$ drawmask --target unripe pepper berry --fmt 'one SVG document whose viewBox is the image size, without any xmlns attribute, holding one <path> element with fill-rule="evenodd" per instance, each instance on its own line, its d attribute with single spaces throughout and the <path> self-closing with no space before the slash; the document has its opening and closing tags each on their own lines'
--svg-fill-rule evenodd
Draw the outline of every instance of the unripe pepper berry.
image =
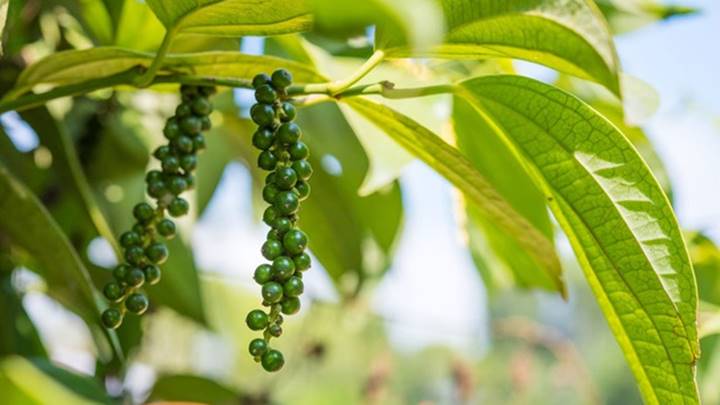
<svg viewBox="0 0 720 405">
<path fill-rule="evenodd" d="M 261 330 L 266 328 L 268 324 L 268 318 L 267 314 L 263 311 L 258 309 L 256 309 L 249 312 L 246 317 L 246 323 L 250 329 L 256 331 Z"/>
<path fill-rule="evenodd" d="M 269 372 L 274 372 L 280 370 L 283 366 L 285 361 L 282 353 L 276 350 L 272 349 L 266 352 L 262 355 L 261 362 L 264 369 Z"/>
</svg>

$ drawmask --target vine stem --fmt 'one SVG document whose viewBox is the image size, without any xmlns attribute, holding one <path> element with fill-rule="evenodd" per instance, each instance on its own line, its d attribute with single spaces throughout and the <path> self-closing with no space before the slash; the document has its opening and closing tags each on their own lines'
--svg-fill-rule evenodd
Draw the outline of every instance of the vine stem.
<svg viewBox="0 0 720 405">
<path fill-rule="evenodd" d="M 147 87 L 152 84 L 158 70 L 159 69 L 173 39 L 177 30 L 175 27 L 174 27 L 167 30 L 163 38 L 163 40 L 152 62 L 146 71 L 140 76 L 136 78 L 136 86 L 142 88 Z"/>
<path fill-rule="evenodd" d="M 385 54 L 383 50 L 376 50 L 369 59 L 367 59 L 363 65 L 351 75 L 344 79 L 328 83 L 320 84 L 314 84 L 303 86 L 307 94 L 319 93 L 327 94 L 333 96 L 334 96 L 344 91 L 352 86 L 364 77 L 384 60 Z"/>
</svg>

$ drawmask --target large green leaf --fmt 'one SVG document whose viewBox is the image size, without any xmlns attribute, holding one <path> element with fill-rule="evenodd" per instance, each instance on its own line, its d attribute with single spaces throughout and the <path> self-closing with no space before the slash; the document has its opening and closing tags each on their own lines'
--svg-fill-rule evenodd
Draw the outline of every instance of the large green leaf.
<svg viewBox="0 0 720 405">
<path fill-rule="evenodd" d="M 543 194 L 539 191 L 514 155 L 502 141 L 466 101 L 456 97 L 453 102 L 453 120 L 458 149 L 471 161 L 474 166 L 514 208 L 522 216 L 549 240 L 553 240 L 553 231 Z M 468 234 L 471 250 L 483 276 L 486 286 L 492 291 L 495 286 L 507 287 L 513 284 L 525 287 L 538 287 L 548 289 L 557 289 L 549 275 L 558 269 L 542 269 L 543 262 L 538 262 L 521 247 L 512 235 L 498 228 L 491 219 L 483 216 L 481 211 L 470 205 L 468 209 Z M 555 251 L 548 251 L 547 256 L 555 256 Z M 554 263 L 559 263 L 559 259 L 555 258 Z"/>
<path fill-rule="evenodd" d="M 152 401 L 174 401 L 195 402 L 211 404 L 228 404 L 237 403 L 240 399 L 240 394 L 234 390 L 220 384 L 212 380 L 198 376 L 190 375 L 168 375 L 158 378 L 148 399 Z"/>
<path fill-rule="evenodd" d="M 395 38 L 383 38 L 380 31 L 378 42 L 386 44 L 385 49 L 389 57 L 427 56 L 432 57 L 463 58 L 504 57 L 522 59 L 537 63 L 603 84 L 616 94 L 620 93 L 618 76 L 619 64 L 607 23 L 595 5 L 587 0 L 529 0 L 507 1 L 485 0 L 442 0 L 446 20 L 447 32 L 443 43 L 418 52 Z"/>
<path fill-rule="evenodd" d="M 696 326 L 697 294 L 694 276 L 685 245 L 670 204 L 649 169 L 625 137 L 610 123 L 578 99 L 558 89 L 534 80 L 517 76 L 488 76 L 463 82 L 459 91 L 526 165 L 547 198 L 553 212 L 568 236 L 588 280 L 637 380 L 647 403 L 698 403 L 697 390 L 694 380 L 694 365 L 698 355 L 698 342 Z"/>
<path fill-rule="evenodd" d="M 519 245 L 535 259 L 548 274 L 556 288 L 564 295 L 565 287 L 561 277 L 561 268 L 556 256 L 548 253 L 554 250 L 553 242 L 513 208 L 483 175 L 477 171 L 471 162 L 457 150 L 449 145 L 432 132 L 411 119 L 389 108 L 366 99 L 353 98 L 343 100 L 374 124 L 383 130 L 399 144 L 422 160 L 462 191 L 469 200 L 473 202 L 483 215 L 499 228 L 513 236 Z"/>
<path fill-rule="evenodd" d="M 678 5 L 664 4 L 656 0 L 594 0 L 607 19 L 613 32 L 617 34 L 635 30 L 656 22 L 679 16 L 684 16 L 698 13 L 699 9 Z"/>
<path fill-rule="evenodd" d="M 311 26 L 312 18 L 304 1 L 268 0 L 259 1 L 255 0 L 148 0 L 147 3 L 167 29 L 182 32 L 228 36 L 263 35 L 273 35 L 307 30 Z"/>
<path fill-rule="evenodd" d="M 164 28 L 160 22 L 145 2 L 140 2 L 136 0 L 124 0 L 121 2 L 113 0 L 113 3 L 122 3 L 122 7 L 119 11 L 114 13 L 111 11 L 115 21 L 115 35 L 113 44 L 117 46 L 148 51 L 157 49 L 162 41 Z"/>
</svg>

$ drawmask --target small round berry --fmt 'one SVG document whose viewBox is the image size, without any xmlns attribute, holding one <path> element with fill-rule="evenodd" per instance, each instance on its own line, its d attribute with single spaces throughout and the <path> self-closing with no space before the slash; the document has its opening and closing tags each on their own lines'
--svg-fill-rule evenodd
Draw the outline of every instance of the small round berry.
<svg viewBox="0 0 720 405">
<path fill-rule="evenodd" d="M 125 282 L 131 287 L 136 288 L 141 287 L 145 281 L 145 277 L 144 272 L 140 269 L 135 267 L 130 270 L 125 278 Z"/>
<path fill-rule="evenodd" d="M 269 184 L 265 186 L 264 185 L 262 192 L 263 200 L 268 203 L 272 204 L 274 202 L 277 195 L 280 190 L 278 188 L 275 184 Z"/>
<path fill-rule="evenodd" d="M 281 241 L 272 240 L 268 240 L 261 246 L 261 252 L 264 257 L 269 260 L 272 260 L 283 254 L 283 247 Z"/>
<path fill-rule="evenodd" d="M 212 105 L 208 99 L 200 97 L 192 101 L 191 106 L 192 111 L 197 115 L 205 116 L 212 112 Z"/>
<path fill-rule="evenodd" d="M 279 283 L 273 282 L 268 282 L 262 286 L 261 294 L 264 300 L 269 303 L 272 304 L 279 302 L 283 296 L 283 287 Z"/>
<path fill-rule="evenodd" d="M 157 242 L 151 244 L 145 249 L 145 253 L 149 260 L 154 263 L 160 264 L 166 261 L 169 253 L 166 245 L 162 243 Z"/>
<path fill-rule="evenodd" d="M 113 277 L 118 281 L 124 281 L 127 275 L 131 268 L 131 267 L 126 264 L 119 264 L 113 271 Z"/>
<path fill-rule="evenodd" d="M 265 84 L 260 86 L 256 88 L 255 93 L 255 98 L 258 102 L 268 104 L 272 104 L 277 98 L 277 94 L 275 90 L 269 85 Z"/>
<path fill-rule="evenodd" d="M 292 144 L 288 147 L 288 151 L 290 155 L 290 157 L 293 161 L 305 159 L 309 158 L 309 150 L 306 144 L 302 142 L 297 142 Z"/>
<path fill-rule="evenodd" d="M 280 281 L 284 281 L 289 279 L 293 275 L 295 271 L 295 267 L 294 263 L 292 259 L 286 256 L 279 256 L 273 260 L 273 274 L 274 278 Z"/>
<path fill-rule="evenodd" d="M 206 149 L 206 144 L 205 137 L 202 135 L 196 135 L 192 137 L 193 143 L 193 147 L 195 151 L 201 151 L 205 149 Z"/>
<path fill-rule="evenodd" d="M 170 239 L 174 237 L 176 232 L 176 228 L 175 224 L 172 220 L 165 218 L 160 221 L 156 224 L 156 228 L 159 234 L 166 238 Z"/>
<path fill-rule="evenodd" d="M 282 334 L 282 329 L 280 325 L 276 324 L 271 324 L 268 328 L 268 332 L 271 336 L 276 337 L 280 337 Z"/>
<path fill-rule="evenodd" d="M 132 230 L 136 232 L 144 237 L 147 233 L 146 224 L 137 223 L 133 225 Z"/>
<path fill-rule="evenodd" d="M 298 196 L 294 193 L 290 191 L 284 191 L 278 193 L 276 197 L 273 205 L 276 209 L 278 213 L 282 215 L 286 215 L 291 214 L 297 211 L 299 205 L 299 201 Z"/>
<path fill-rule="evenodd" d="M 306 253 L 302 253 L 298 255 L 293 257 L 293 260 L 295 264 L 297 270 L 301 271 L 305 271 L 311 267 L 311 260 L 310 256 Z"/>
<path fill-rule="evenodd" d="M 197 167 L 197 158 L 195 155 L 189 154 L 190 155 L 185 155 L 181 157 L 180 158 L 180 166 L 183 170 L 185 173 L 189 172 L 193 170 Z"/>
<path fill-rule="evenodd" d="M 292 255 L 298 255 L 304 251 L 307 247 L 308 239 L 305 233 L 300 230 L 296 229 L 292 229 L 285 234 L 283 238 L 283 245 L 286 251 Z"/>
<path fill-rule="evenodd" d="M 262 367 L 269 372 L 274 372 L 280 370 L 283 366 L 285 361 L 282 353 L 274 349 L 270 349 L 263 354 L 261 360 Z"/>
<path fill-rule="evenodd" d="M 176 116 L 181 118 L 190 116 L 192 112 L 190 105 L 184 102 L 177 106 L 175 113 Z"/>
<path fill-rule="evenodd" d="M 164 136 L 169 140 L 177 138 L 181 133 L 180 128 L 176 119 L 173 117 L 167 121 L 163 131 Z"/>
<path fill-rule="evenodd" d="M 284 69 L 278 69 L 272 73 L 271 80 L 274 87 L 278 89 L 282 89 L 288 86 L 292 83 L 292 74 L 288 70 Z"/>
<path fill-rule="evenodd" d="M 168 207 L 168 211 L 172 217 L 177 217 L 181 216 L 186 215 L 189 210 L 189 203 L 184 199 L 179 197 L 175 197 L 170 203 Z"/>
<path fill-rule="evenodd" d="M 301 306 L 301 303 L 298 297 L 285 297 L 281 302 L 281 311 L 283 314 L 290 315 L 296 314 L 299 310 Z"/>
<path fill-rule="evenodd" d="M 246 323 L 248 327 L 252 330 L 256 331 L 264 329 L 267 327 L 269 319 L 267 314 L 263 311 L 259 309 L 256 309 L 249 312 L 246 317 Z"/>
<path fill-rule="evenodd" d="M 271 240 L 282 241 L 282 234 L 276 229 L 270 229 L 267 234 L 266 237 L 267 240 Z"/>
<path fill-rule="evenodd" d="M 297 124 L 290 122 L 281 125 L 278 129 L 277 134 L 277 138 L 280 143 L 287 145 L 296 143 L 300 139 L 302 132 L 300 128 Z"/>
<path fill-rule="evenodd" d="M 169 146 L 165 145 L 161 145 L 163 146 L 160 146 L 154 150 L 153 155 L 156 159 L 161 160 L 162 160 L 172 155 L 172 152 Z"/>
<path fill-rule="evenodd" d="M 102 312 L 101 319 L 103 324 L 106 328 L 113 329 L 117 329 L 121 325 L 123 318 L 121 313 L 118 309 L 114 308 L 109 308 Z"/>
<path fill-rule="evenodd" d="M 251 107 L 250 114 L 253 121 L 259 126 L 269 126 L 273 123 L 275 116 L 275 112 L 272 106 L 267 104 L 256 104 Z"/>
<path fill-rule="evenodd" d="M 202 122 L 198 117 L 192 116 L 186 116 L 180 120 L 179 125 L 182 131 L 187 134 L 195 135 L 200 133 L 202 126 Z"/>
<path fill-rule="evenodd" d="M 201 130 L 204 131 L 210 130 L 212 126 L 212 122 L 209 116 L 202 116 L 200 117 L 201 125 Z"/>
<path fill-rule="evenodd" d="M 249 345 L 249 352 L 252 356 L 256 357 L 261 356 L 267 351 L 268 347 L 267 343 L 264 339 L 256 338 L 251 341 Z"/>
<path fill-rule="evenodd" d="M 172 141 L 172 144 L 176 149 L 178 151 L 185 154 L 193 152 L 194 146 L 193 140 L 190 136 L 182 135 Z"/>
<path fill-rule="evenodd" d="M 186 174 L 184 177 L 188 186 L 188 190 L 190 190 L 194 188 L 195 184 L 195 178 L 194 176 L 190 174 Z"/>
<path fill-rule="evenodd" d="M 275 135 L 270 129 L 266 128 L 260 128 L 253 134 L 252 141 L 253 146 L 261 150 L 266 150 L 270 148 L 274 143 L 275 139 Z"/>
<path fill-rule="evenodd" d="M 123 298 L 124 289 L 116 282 L 110 282 L 104 286 L 103 292 L 104 296 L 111 302 L 117 302 Z"/>
<path fill-rule="evenodd" d="M 292 163 L 292 167 L 295 171 L 300 179 L 304 180 L 308 180 L 312 176 L 313 170 L 311 164 L 306 160 L 297 160 Z"/>
<path fill-rule="evenodd" d="M 259 154 L 257 163 L 259 168 L 266 170 L 271 171 L 269 170 L 274 170 L 277 165 L 278 159 L 276 155 L 270 150 L 265 150 Z"/>
<path fill-rule="evenodd" d="M 291 190 L 297 182 L 298 176 L 292 168 L 288 167 L 280 167 L 275 172 L 274 182 L 280 190 Z"/>
<path fill-rule="evenodd" d="M 140 315 L 144 313 L 147 309 L 149 305 L 149 301 L 145 295 L 140 293 L 133 293 L 126 299 L 125 304 L 127 310 L 133 313 Z"/>
<path fill-rule="evenodd" d="M 253 277 L 258 284 L 262 285 L 272 280 L 273 270 L 272 266 L 265 264 L 260 264 L 255 270 Z"/>
<path fill-rule="evenodd" d="M 135 265 L 141 264 L 145 258 L 145 254 L 143 248 L 139 246 L 132 246 L 127 248 L 125 252 L 125 258 L 128 263 Z"/>
<path fill-rule="evenodd" d="M 266 208 L 263 214 L 263 222 L 265 222 L 270 227 L 279 216 L 279 214 L 275 208 L 271 206 Z"/>
<path fill-rule="evenodd" d="M 296 109 L 294 105 L 292 103 L 288 102 L 284 102 L 283 101 L 281 109 L 282 107 L 281 121 L 285 122 L 289 122 L 295 119 L 296 115 Z"/>
<path fill-rule="evenodd" d="M 161 165 L 163 172 L 168 173 L 177 173 L 180 168 L 180 164 L 179 159 L 175 156 L 168 156 L 161 160 Z"/>
<path fill-rule="evenodd" d="M 174 176 L 168 181 L 167 186 L 168 190 L 174 195 L 179 195 L 187 189 L 187 183 L 183 176 Z"/>
<path fill-rule="evenodd" d="M 290 297 L 297 297 L 301 295 L 304 290 L 304 286 L 303 282 L 299 277 L 293 276 L 286 281 L 283 286 L 283 292 L 285 296 Z"/>
<path fill-rule="evenodd" d="M 155 285 L 160 281 L 161 277 L 161 271 L 159 267 L 154 265 L 149 265 L 142 268 L 145 276 L 145 281 L 150 285 Z"/>
<path fill-rule="evenodd" d="M 253 88 L 257 88 L 263 85 L 271 83 L 271 77 L 268 75 L 264 73 L 260 73 L 253 77 L 252 82 L 252 84 Z"/>
<path fill-rule="evenodd" d="M 155 215 L 155 211 L 150 204 L 146 203 L 147 202 L 143 202 L 135 205 L 133 209 L 133 214 L 136 219 L 142 223 L 146 223 L 152 220 Z"/>
<path fill-rule="evenodd" d="M 163 173 L 157 170 L 150 170 L 147 174 L 144 180 L 148 183 L 159 181 L 162 181 L 164 176 L 163 177 Z"/>
<path fill-rule="evenodd" d="M 274 221 L 272 225 L 273 229 L 277 230 L 280 235 L 283 235 L 287 232 L 292 228 L 292 222 L 286 217 L 279 217 Z"/>
<path fill-rule="evenodd" d="M 168 188 L 165 182 L 161 180 L 156 180 L 158 181 L 153 181 L 148 183 L 147 188 L 147 193 L 152 197 L 158 199 L 162 198 L 166 194 L 168 193 Z"/>
<path fill-rule="evenodd" d="M 123 233 L 120 237 L 120 244 L 125 248 L 141 244 L 143 238 L 136 232 L 132 231 L 128 231 Z"/>
<path fill-rule="evenodd" d="M 294 190 L 298 196 L 299 200 L 303 201 L 308 198 L 311 192 L 311 188 L 308 182 L 304 181 L 298 181 L 295 185 Z"/>
</svg>

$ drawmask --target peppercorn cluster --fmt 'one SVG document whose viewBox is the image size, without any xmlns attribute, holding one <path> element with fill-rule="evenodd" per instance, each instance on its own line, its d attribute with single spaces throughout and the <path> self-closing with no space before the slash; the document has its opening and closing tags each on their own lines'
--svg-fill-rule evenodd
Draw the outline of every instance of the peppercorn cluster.
<svg viewBox="0 0 720 405">
<path fill-rule="evenodd" d="M 278 371 L 284 364 L 284 358 L 281 352 L 269 347 L 271 337 L 279 337 L 282 333 L 283 314 L 290 315 L 297 313 L 301 307 L 299 297 L 303 292 L 302 272 L 310 268 L 311 260 L 306 251 L 308 237 L 297 227 L 299 203 L 309 197 L 310 189 L 308 181 L 314 171 L 308 161 L 309 149 L 301 140 L 302 132 L 299 126 L 293 122 L 296 115 L 295 108 L 288 98 L 287 89 L 293 79 L 287 70 L 279 69 L 270 76 L 263 74 L 256 75 L 252 81 L 257 102 L 250 110 L 251 119 L 259 126 L 252 139 L 253 145 L 260 150 L 257 163 L 260 168 L 270 172 L 265 179 L 265 185 L 262 192 L 263 198 L 270 206 L 263 212 L 263 221 L 271 227 L 261 251 L 263 256 L 270 262 L 258 266 L 254 273 L 254 280 L 262 286 L 263 305 L 270 310 L 254 309 L 247 314 L 246 321 L 249 328 L 255 331 L 263 331 L 263 337 L 252 340 L 249 345 L 249 353 L 268 371 Z"/>
<path fill-rule="evenodd" d="M 133 215 L 136 221 L 131 230 L 123 233 L 119 239 L 124 255 L 124 261 L 113 270 L 113 280 L 107 283 L 102 291 L 104 295 L 113 305 L 104 311 L 101 317 L 103 324 L 108 328 L 116 329 L 120 326 L 126 313 L 143 314 L 149 306 L 148 298 L 142 290 L 143 286 L 157 284 L 161 277 L 161 270 L 158 266 L 166 261 L 169 253 L 166 245 L 160 238 L 169 239 L 174 238 L 176 231 L 175 223 L 166 216 L 166 210 L 172 218 L 186 215 L 190 207 L 188 201 L 180 197 L 182 193 L 193 188 L 195 181 L 193 173 L 197 165 L 197 153 L 205 149 L 205 139 L 202 132 L 211 128 L 209 115 L 213 109 L 208 97 L 214 93 L 214 88 L 183 85 L 181 89 L 182 103 L 176 108 L 175 115 L 167 120 L 163 133 L 168 142 L 155 150 L 152 155 L 160 162 L 161 170 L 150 170 L 146 176 L 147 194 L 155 200 L 155 207 L 145 201 L 134 206 Z"/>
</svg>

